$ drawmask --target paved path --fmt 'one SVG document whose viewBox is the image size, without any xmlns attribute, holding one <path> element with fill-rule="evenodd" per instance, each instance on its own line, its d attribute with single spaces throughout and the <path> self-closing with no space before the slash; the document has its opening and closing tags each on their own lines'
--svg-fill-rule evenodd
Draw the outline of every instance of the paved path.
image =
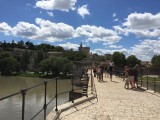
<svg viewBox="0 0 160 120">
<path fill-rule="evenodd" d="M 118 78 L 114 77 L 112 82 L 110 82 L 109 78 L 104 78 L 104 82 L 97 82 L 97 79 L 95 79 L 96 89 L 97 89 L 98 101 L 96 100 L 90 101 L 71 109 L 66 111 L 61 114 L 60 119 L 61 120 L 160 120 L 160 97 L 158 97 L 146 91 L 138 89 L 136 90 L 130 90 L 124 89 L 124 82 Z"/>
</svg>

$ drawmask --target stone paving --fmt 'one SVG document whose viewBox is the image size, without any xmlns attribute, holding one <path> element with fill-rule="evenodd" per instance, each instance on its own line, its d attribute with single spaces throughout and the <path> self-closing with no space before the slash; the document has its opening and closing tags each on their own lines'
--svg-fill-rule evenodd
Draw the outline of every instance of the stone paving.
<svg viewBox="0 0 160 120">
<path fill-rule="evenodd" d="M 129 89 L 129 90 L 124 88 L 124 82 L 118 78 L 117 79 L 114 75 L 112 83 L 108 78 L 104 77 L 104 82 L 98 82 L 96 78 L 94 79 L 95 81 L 97 92 L 98 99 L 95 99 L 70 109 L 66 111 L 61 114 L 59 119 L 62 120 L 160 120 L 160 97 L 157 96 L 141 89 L 133 89 L 135 90 Z"/>
</svg>

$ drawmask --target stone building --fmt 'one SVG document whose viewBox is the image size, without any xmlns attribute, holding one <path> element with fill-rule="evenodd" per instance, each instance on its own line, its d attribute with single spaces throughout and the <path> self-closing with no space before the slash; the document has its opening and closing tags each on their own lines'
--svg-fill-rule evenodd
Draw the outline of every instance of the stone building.
<svg viewBox="0 0 160 120">
<path fill-rule="evenodd" d="M 88 58 L 90 55 L 90 47 L 83 47 L 81 42 L 79 49 L 79 51 L 83 52 Z"/>
</svg>

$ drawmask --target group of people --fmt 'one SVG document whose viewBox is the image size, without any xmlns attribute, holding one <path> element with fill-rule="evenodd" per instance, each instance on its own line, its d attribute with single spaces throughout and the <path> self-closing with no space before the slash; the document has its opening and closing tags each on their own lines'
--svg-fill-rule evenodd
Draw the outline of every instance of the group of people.
<svg viewBox="0 0 160 120">
<path fill-rule="evenodd" d="M 125 85 L 124 87 L 127 89 L 129 89 L 129 86 L 131 86 L 131 89 L 136 88 L 138 88 L 138 78 L 139 70 L 139 66 L 137 63 L 134 68 L 128 67 L 130 66 L 125 66 L 124 71 L 125 79 L 124 77 Z"/>
<path fill-rule="evenodd" d="M 100 65 L 96 67 L 96 65 L 93 70 L 94 76 L 95 77 L 97 77 L 98 81 L 103 81 L 103 75 L 104 73 L 106 77 L 110 76 L 110 80 L 112 81 L 113 69 L 113 63 L 114 62 L 110 61 L 108 66 L 106 66 Z"/>
</svg>

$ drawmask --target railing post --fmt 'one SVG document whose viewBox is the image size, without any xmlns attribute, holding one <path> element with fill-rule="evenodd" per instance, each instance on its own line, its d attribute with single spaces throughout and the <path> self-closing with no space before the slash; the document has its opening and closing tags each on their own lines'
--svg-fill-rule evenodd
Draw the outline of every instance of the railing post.
<svg viewBox="0 0 160 120">
<path fill-rule="evenodd" d="M 22 99 L 22 120 L 24 120 L 25 116 L 25 100 L 26 90 L 24 88 L 22 91 L 21 89 Z"/>
<path fill-rule="evenodd" d="M 147 91 L 148 89 L 148 74 L 147 76 Z"/>
<path fill-rule="evenodd" d="M 47 81 L 44 81 L 44 90 L 45 88 L 44 95 L 44 108 L 43 106 L 44 112 L 44 120 L 46 120 L 46 112 L 47 106 L 46 102 L 47 90 Z"/>
<path fill-rule="evenodd" d="M 93 66 L 91 69 L 91 94 L 93 94 L 93 79 L 92 72 Z"/>
<path fill-rule="evenodd" d="M 56 76 L 56 106 L 55 111 L 58 111 L 57 104 L 58 95 L 57 92 L 57 80 L 58 78 Z"/>
<path fill-rule="evenodd" d="M 72 90 L 72 103 L 74 103 L 74 99 L 73 97 L 74 93 L 73 95 L 74 90 L 73 81 L 73 75 L 72 73 L 71 78 Z"/>
<path fill-rule="evenodd" d="M 154 93 L 156 93 L 156 78 L 154 78 Z"/>
<path fill-rule="evenodd" d="M 142 86 L 142 73 L 141 75 L 141 88 Z"/>
</svg>

